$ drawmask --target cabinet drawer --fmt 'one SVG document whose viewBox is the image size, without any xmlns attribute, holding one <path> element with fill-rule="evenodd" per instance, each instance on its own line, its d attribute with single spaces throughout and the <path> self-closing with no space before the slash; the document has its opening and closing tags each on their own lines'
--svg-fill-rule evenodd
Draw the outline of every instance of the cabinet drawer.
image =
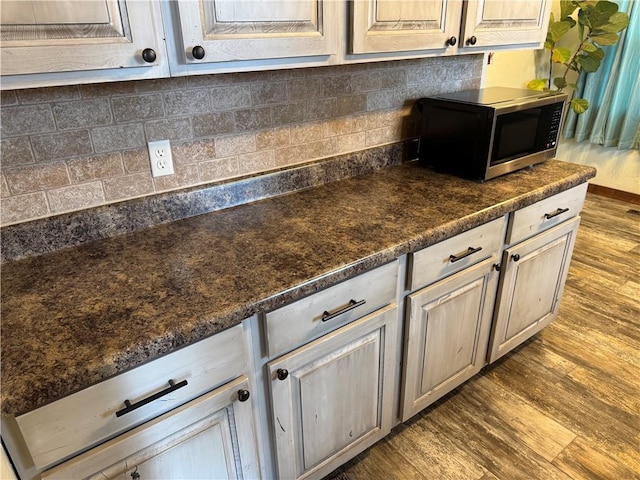
<svg viewBox="0 0 640 480">
<path fill-rule="evenodd" d="M 206 339 L 42 407 L 16 418 L 22 434 L 36 467 L 42 469 L 76 453 L 98 444 L 113 436 L 178 406 L 245 372 L 246 368 L 242 325 L 238 325 Z M 125 399 L 135 404 L 167 389 L 171 380 L 177 385 L 186 380 L 187 384 L 147 404 L 118 417 L 116 413 L 124 408 Z"/>
<path fill-rule="evenodd" d="M 266 314 L 266 342 L 269 357 L 291 350 L 336 328 L 395 301 L 397 289 L 398 261 L 394 261 L 336 285 L 279 309 Z"/>
<path fill-rule="evenodd" d="M 474 228 L 468 231 L 409 255 L 410 266 L 407 289 L 414 290 L 423 287 L 487 258 L 498 254 L 502 246 L 506 227 L 506 216 L 505 216 Z"/>
<path fill-rule="evenodd" d="M 513 244 L 539 233 L 579 214 L 582 209 L 588 185 L 585 183 L 540 201 L 534 204 L 516 211 L 511 214 L 507 236 L 507 244 Z"/>
</svg>

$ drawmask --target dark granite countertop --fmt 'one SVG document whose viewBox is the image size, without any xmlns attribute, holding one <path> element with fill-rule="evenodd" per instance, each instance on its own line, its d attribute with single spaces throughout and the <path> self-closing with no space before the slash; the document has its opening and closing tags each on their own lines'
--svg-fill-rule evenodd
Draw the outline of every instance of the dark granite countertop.
<svg viewBox="0 0 640 480">
<path fill-rule="evenodd" d="M 392 167 L 297 192 L 247 204 L 44 255 L 6 263 L 2 268 L 1 314 L 2 354 L 1 359 L 2 415 L 18 415 L 238 323 L 257 312 L 275 308 L 327 286 L 464 231 L 588 180 L 596 174 L 593 168 L 553 160 L 482 184 L 436 173 L 413 164 Z"/>
</svg>

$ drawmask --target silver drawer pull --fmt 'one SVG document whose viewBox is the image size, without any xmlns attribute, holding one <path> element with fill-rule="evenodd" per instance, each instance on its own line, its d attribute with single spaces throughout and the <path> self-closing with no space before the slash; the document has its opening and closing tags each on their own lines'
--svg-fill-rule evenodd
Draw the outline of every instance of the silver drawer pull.
<svg viewBox="0 0 640 480">
<path fill-rule="evenodd" d="M 365 299 L 358 301 L 351 299 L 348 304 L 344 307 L 337 310 L 331 313 L 325 310 L 321 318 L 322 322 L 328 321 L 342 314 L 359 307 L 366 303 Z"/>
<path fill-rule="evenodd" d="M 149 403 L 159 398 L 187 385 L 187 381 L 186 379 L 176 384 L 173 380 L 168 380 L 169 387 L 157 393 L 137 402 L 133 404 L 128 400 L 123 401 L 126 407 L 116 412 L 116 417 L 120 417 Z"/>
<path fill-rule="evenodd" d="M 569 208 L 559 208 L 555 211 L 550 213 L 546 213 L 544 216 L 545 219 L 550 219 L 557 216 L 567 212 L 568 210 L 569 212 Z"/>
<path fill-rule="evenodd" d="M 452 263 L 456 262 L 482 250 L 482 247 L 472 248 L 474 247 L 469 247 L 467 251 L 462 254 L 458 255 L 450 255 L 449 260 Z"/>
</svg>

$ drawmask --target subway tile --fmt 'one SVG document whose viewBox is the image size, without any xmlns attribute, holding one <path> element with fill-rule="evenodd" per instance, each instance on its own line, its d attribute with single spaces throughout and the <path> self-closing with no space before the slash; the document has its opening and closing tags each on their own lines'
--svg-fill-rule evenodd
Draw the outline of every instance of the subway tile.
<svg viewBox="0 0 640 480">
<path fill-rule="evenodd" d="M 5 91 L 0 91 L 0 105 L 4 107 L 5 106 L 7 106 L 16 105 L 18 102 L 15 90 L 3 90 Z"/>
<path fill-rule="evenodd" d="M 353 95 L 336 98 L 337 106 L 336 115 L 341 116 L 351 115 L 355 113 L 363 112 L 367 110 L 367 96 L 363 94 L 361 95 Z"/>
<path fill-rule="evenodd" d="M 328 76 L 323 78 L 323 96 L 328 97 L 332 97 L 341 95 L 357 93 L 356 87 L 354 83 L 352 75 L 338 75 L 336 76 Z"/>
<path fill-rule="evenodd" d="M 11 194 L 4 175 L 3 173 L 1 176 L 0 174 L 0 197 L 2 198 L 9 197 Z"/>
<path fill-rule="evenodd" d="M 80 97 L 79 89 L 77 85 L 70 85 L 72 86 L 49 87 L 35 88 L 19 90 L 17 92 L 18 98 L 21 104 L 29 104 L 50 102 L 79 99 Z"/>
<path fill-rule="evenodd" d="M 207 139 L 205 140 L 198 140 L 174 145 L 172 148 L 173 157 L 175 165 L 184 165 L 206 161 L 213 160 L 216 156 L 215 139 Z"/>
<path fill-rule="evenodd" d="M 128 95 L 136 93 L 135 85 L 135 81 L 125 81 L 123 82 L 114 82 L 80 85 L 80 91 L 82 98 L 89 99 L 93 98 L 117 96 L 118 95 Z"/>
<path fill-rule="evenodd" d="M 211 108 L 215 111 L 219 111 L 230 110 L 249 107 L 251 104 L 251 91 L 249 86 L 245 85 L 233 85 L 229 86 L 223 86 L 210 89 L 209 92 L 211 103 Z"/>
<path fill-rule="evenodd" d="M 352 75 L 354 76 L 352 81 L 356 92 L 365 92 L 369 91 L 378 90 L 381 88 L 381 84 L 382 78 L 389 72 L 373 71 L 367 71 Z"/>
<path fill-rule="evenodd" d="M 366 147 L 376 146 L 398 141 L 402 139 L 402 126 L 390 126 L 366 131 Z"/>
<path fill-rule="evenodd" d="M 52 213 L 58 213 L 81 210 L 103 204 L 105 200 L 104 193 L 101 182 L 95 182 L 77 185 L 50 190 L 46 192 L 50 208 Z"/>
<path fill-rule="evenodd" d="M 146 122 L 144 127 L 146 134 L 147 141 L 163 140 L 167 139 L 172 141 L 185 140 L 189 139 L 193 137 L 190 118 L 173 118 L 150 121 Z"/>
<path fill-rule="evenodd" d="M 68 168 L 71 182 L 76 184 L 98 179 L 106 178 L 123 175 L 124 171 L 122 155 L 119 151 L 114 153 L 102 154 L 84 158 L 72 159 L 67 161 Z"/>
<path fill-rule="evenodd" d="M 98 127 L 91 130 L 91 136 L 96 153 L 129 149 L 146 146 L 143 127 L 141 124 L 124 125 L 103 127 Z"/>
<path fill-rule="evenodd" d="M 147 148 L 141 148 L 139 149 L 122 151 L 122 156 L 124 167 L 126 173 L 134 173 L 149 172 L 151 171 L 149 155 Z"/>
<path fill-rule="evenodd" d="M 324 94 L 323 87 L 324 77 L 312 77 L 310 78 L 299 78 L 288 81 L 288 85 L 289 97 L 291 101 L 305 100 L 317 98 L 322 98 Z"/>
<path fill-rule="evenodd" d="M 274 151 L 272 150 L 261 150 L 263 151 L 254 152 L 238 156 L 238 164 L 239 174 L 243 175 L 246 174 L 263 172 L 272 169 L 276 167 Z"/>
<path fill-rule="evenodd" d="M 283 103 L 287 101 L 287 86 L 286 82 L 279 82 L 275 83 L 256 84 L 251 86 L 251 90 L 252 104 L 257 106 L 261 105 Z"/>
<path fill-rule="evenodd" d="M 216 138 L 216 152 L 219 157 L 225 157 L 238 155 L 244 153 L 252 152 L 256 150 L 255 135 L 253 134 L 243 134 L 237 135 Z"/>
<path fill-rule="evenodd" d="M 33 136 L 31 138 L 31 142 L 36 161 L 41 163 L 46 162 L 84 155 L 88 155 L 92 153 L 92 149 L 90 137 L 88 130 L 76 130 L 66 132 Z"/>
<path fill-rule="evenodd" d="M 274 106 L 272 110 L 272 118 L 274 126 L 284 125 L 288 124 L 301 122 L 305 120 L 306 112 L 305 114 L 306 103 L 290 103 L 292 104 L 278 105 Z"/>
<path fill-rule="evenodd" d="M 108 125 L 112 123 L 112 118 L 110 106 L 108 99 L 93 99 L 55 104 L 52 109 L 58 129 L 61 130 L 84 128 L 96 126 Z"/>
<path fill-rule="evenodd" d="M 307 121 L 311 121 L 329 118 L 337 116 L 337 102 L 335 98 L 328 98 L 326 99 L 321 99 L 308 102 L 303 105 L 303 110 L 304 116 L 303 120 Z"/>
<path fill-rule="evenodd" d="M 186 88 L 187 84 L 187 79 L 184 77 L 173 77 L 169 78 L 146 79 L 135 81 L 135 88 L 138 93 L 145 93 L 172 90 L 180 90 Z"/>
<path fill-rule="evenodd" d="M 258 107 L 249 109 L 236 111 L 234 112 L 236 131 L 240 132 L 242 131 L 257 130 L 272 127 L 272 107 Z"/>
<path fill-rule="evenodd" d="M 337 142 L 336 137 L 332 137 L 314 142 L 286 147 L 275 150 L 275 157 L 276 165 L 280 167 L 284 166 L 297 164 L 316 159 L 323 158 L 336 154 L 337 150 Z"/>
<path fill-rule="evenodd" d="M 150 171 L 149 172 L 139 173 L 106 179 L 102 181 L 105 194 L 105 199 L 109 202 L 133 198 L 153 193 L 154 189 L 153 180 Z"/>
<path fill-rule="evenodd" d="M 209 94 L 206 89 L 192 89 L 190 90 L 173 91 L 164 93 L 164 100 L 166 111 L 168 116 L 173 116 L 192 115 L 210 112 Z"/>
<path fill-rule="evenodd" d="M 186 77 L 187 84 L 187 88 L 196 88 L 211 87 L 223 85 L 229 85 L 232 81 L 232 74 L 210 74 L 206 75 L 198 75 L 190 76 Z"/>
<path fill-rule="evenodd" d="M 200 115 L 193 117 L 192 124 L 194 137 L 211 137 L 217 135 L 231 133 L 235 131 L 235 122 L 233 112 L 227 112 L 223 112 L 203 115 Z"/>
<path fill-rule="evenodd" d="M 70 180 L 65 162 L 58 162 L 56 163 L 30 166 L 11 169 L 4 172 L 10 191 L 15 195 L 65 186 L 70 185 Z"/>
<path fill-rule="evenodd" d="M 349 152 L 357 151 L 366 148 L 366 132 L 358 132 L 352 134 L 337 136 L 336 139 L 337 144 L 336 147 L 336 154 L 341 154 Z"/>
<path fill-rule="evenodd" d="M 405 69 L 398 69 L 385 72 L 383 75 L 379 75 L 380 81 L 380 88 L 385 89 L 403 87 L 407 85 L 407 75 Z"/>
<path fill-rule="evenodd" d="M 3 168 L 12 167 L 34 163 L 35 159 L 31 147 L 28 136 L 21 136 L 2 140 L 0 148 L 0 164 Z"/>
<path fill-rule="evenodd" d="M 402 122 L 404 117 L 410 114 L 410 107 L 405 108 L 397 108 L 386 110 L 371 112 L 366 116 L 366 129 L 369 130 L 386 126 L 398 125 Z"/>
<path fill-rule="evenodd" d="M 239 175 L 238 160 L 236 156 L 218 159 L 207 162 L 203 162 L 198 164 L 200 172 L 200 177 L 201 181 L 208 182 L 231 178 L 235 177 Z"/>
<path fill-rule="evenodd" d="M 272 77 L 272 71 L 250 71 L 248 72 L 244 72 L 232 73 L 228 74 L 231 78 L 231 83 L 235 84 L 244 83 L 248 83 L 269 82 Z"/>
<path fill-rule="evenodd" d="M 0 130 L 2 138 L 25 135 L 49 132 L 55 131 L 55 124 L 50 105 L 31 105 L 27 106 L 3 107 L 0 114 L 0 123 L 2 127 Z"/>
<path fill-rule="evenodd" d="M 293 144 L 310 143 L 310 142 L 322 139 L 324 135 L 324 127 L 322 122 L 314 122 L 312 123 L 302 124 L 291 126 L 291 140 Z"/>
<path fill-rule="evenodd" d="M 401 107 L 407 102 L 406 96 L 405 98 L 406 92 L 402 89 L 392 89 L 390 90 L 384 90 L 373 92 L 369 92 L 367 95 L 367 110 L 370 111 Z"/>
<path fill-rule="evenodd" d="M 341 117 L 328 120 L 324 125 L 325 127 L 325 137 L 348 134 L 366 130 L 367 118 L 370 114 L 364 114 L 356 115 L 345 117 Z"/>
<path fill-rule="evenodd" d="M 121 123 L 139 120 L 151 119 L 156 118 L 160 118 L 164 116 L 164 112 L 162 99 L 162 95 L 158 93 L 156 94 L 150 94 L 114 97 L 111 100 L 113 111 L 116 122 Z"/>
<path fill-rule="evenodd" d="M 176 165 L 174 169 L 174 175 L 163 176 L 154 178 L 155 188 L 157 192 L 182 188 L 199 183 L 199 172 L 197 164 L 193 164 L 189 165 Z"/>
<path fill-rule="evenodd" d="M 290 131 L 290 127 L 286 126 L 287 127 L 282 127 L 264 130 L 262 131 L 256 132 L 256 148 L 259 150 L 289 145 L 291 140 Z"/>
<path fill-rule="evenodd" d="M 48 206 L 44 192 L 35 192 L 30 194 L 14 196 L 5 198 L 0 204 L 1 220 L 1 225 L 6 225 L 25 221 L 46 216 L 49 213 Z"/>
</svg>

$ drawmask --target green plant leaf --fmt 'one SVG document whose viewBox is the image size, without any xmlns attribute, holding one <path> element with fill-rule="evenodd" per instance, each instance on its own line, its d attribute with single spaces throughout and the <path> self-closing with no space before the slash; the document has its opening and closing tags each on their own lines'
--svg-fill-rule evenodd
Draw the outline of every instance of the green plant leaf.
<svg viewBox="0 0 640 480">
<path fill-rule="evenodd" d="M 591 43 L 586 43 L 582 46 L 582 50 L 586 52 L 592 52 L 596 50 L 597 50 L 598 47 L 597 47 Z"/>
<path fill-rule="evenodd" d="M 576 60 L 582 68 L 582 70 L 588 73 L 592 73 L 598 70 L 600 66 L 600 61 L 592 58 L 589 56 L 581 55 L 576 58 Z"/>
<path fill-rule="evenodd" d="M 561 48 L 554 48 L 552 52 L 552 56 L 551 58 L 554 63 L 558 63 L 565 64 L 570 60 L 572 55 L 570 50 L 568 48 L 564 48 L 560 47 Z"/>
<path fill-rule="evenodd" d="M 561 90 L 567 86 L 567 84 L 566 80 L 562 77 L 555 77 L 553 81 L 554 86 L 556 86 L 558 90 Z"/>
<path fill-rule="evenodd" d="M 605 0 L 601 0 L 596 3 L 595 8 L 589 8 L 584 10 L 588 19 L 588 24 L 591 29 L 596 29 L 608 23 L 611 16 L 618 11 L 618 7 L 615 3 Z"/>
<path fill-rule="evenodd" d="M 618 11 L 618 6 L 616 3 L 606 0 L 599 0 L 595 5 L 595 10 L 601 13 L 610 17 Z"/>
<path fill-rule="evenodd" d="M 625 29 L 629 24 L 629 18 L 627 14 L 623 12 L 617 12 L 612 15 L 609 19 L 608 23 L 599 27 L 597 30 L 606 33 L 617 33 Z"/>
<path fill-rule="evenodd" d="M 548 41 L 545 41 L 544 48 L 551 51 L 555 46 L 555 42 L 554 42 L 550 40 L 546 40 Z"/>
<path fill-rule="evenodd" d="M 567 83 L 567 87 L 573 89 L 573 90 L 577 90 L 578 87 L 577 86 L 575 83 Z"/>
<path fill-rule="evenodd" d="M 561 15 L 561 19 L 564 19 L 570 16 L 575 10 L 578 6 L 576 3 L 570 0 L 561 0 L 560 3 Z"/>
<path fill-rule="evenodd" d="M 588 56 L 593 59 L 599 61 L 603 60 L 605 55 L 604 49 L 600 48 L 596 48 L 592 51 L 588 52 Z"/>
<path fill-rule="evenodd" d="M 527 89 L 531 90 L 542 91 L 547 87 L 548 80 L 546 79 L 535 79 L 530 81 L 529 81 L 527 85 Z"/>
<path fill-rule="evenodd" d="M 555 42 L 556 42 L 571 29 L 571 24 L 567 21 L 560 21 L 558 22 L 553 22 L 551 25 L 550 23 L 547 38 Z"/>
<path fill-rule="evenodd" d="M 591 39 L 593 42 L 603 46 L 615 44 L 618 40 L 618 35 L 615 33 L 605 33 L 597 36 L 592 36 Z"/>
<path fill-rule="evenodd" d="M 589 107 L 589 103 L 587 100 L 579 98 L 575 98 L 571 100 L 570 104 L 572 109 L 576 114 L 580 114 L 585 112 Z"/>
</svg>

